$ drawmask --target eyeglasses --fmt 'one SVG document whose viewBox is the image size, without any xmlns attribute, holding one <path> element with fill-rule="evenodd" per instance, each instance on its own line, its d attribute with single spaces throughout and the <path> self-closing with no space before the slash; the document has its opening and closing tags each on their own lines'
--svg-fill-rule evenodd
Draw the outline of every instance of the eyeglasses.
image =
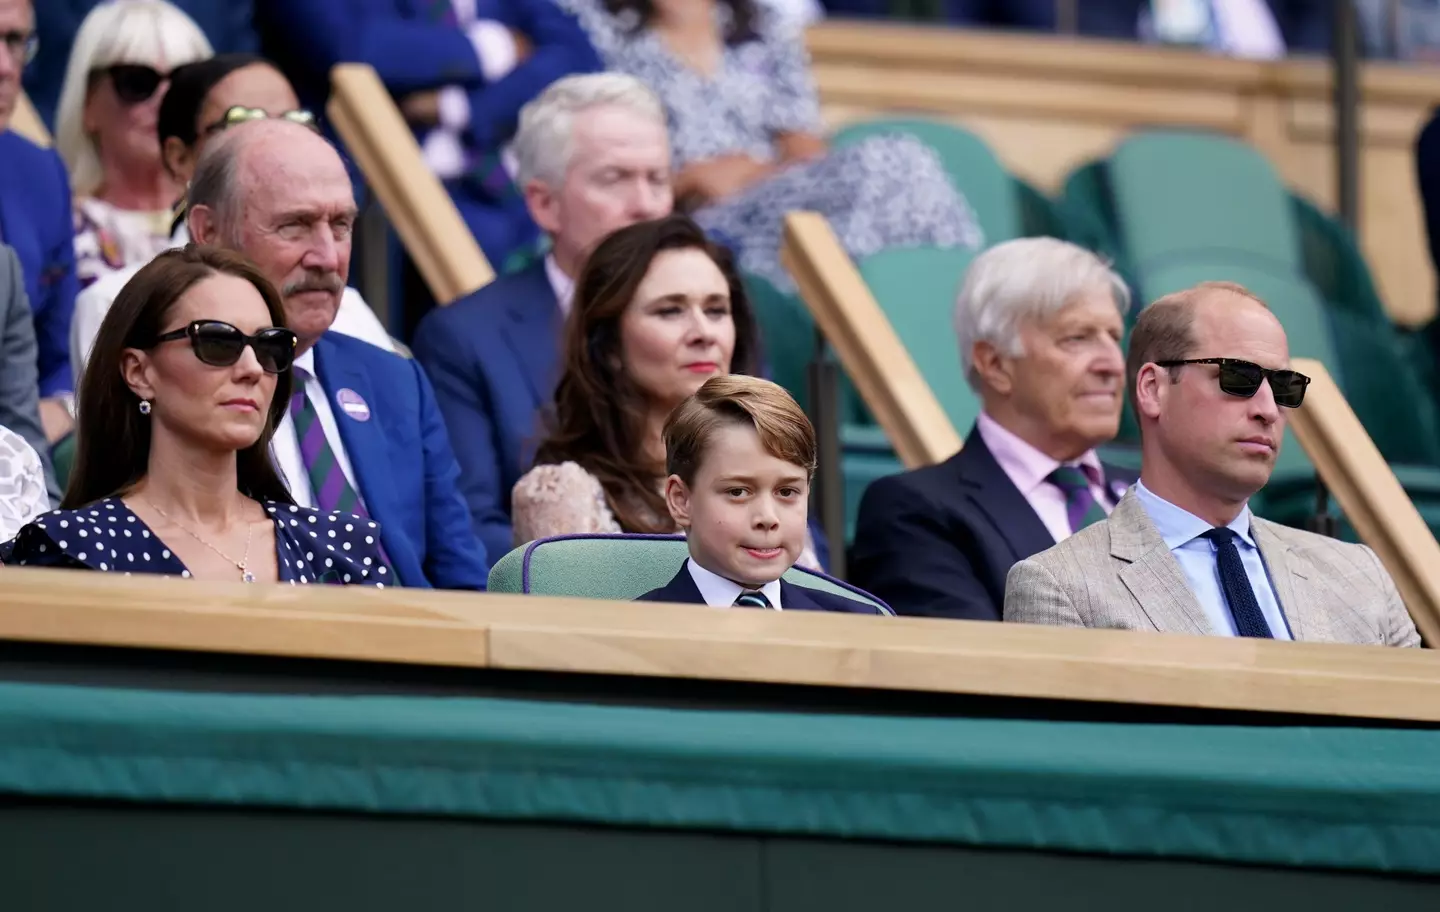
<svg viewBox="0 0 1440 912">
<path fill-rule="evenodd" d="M 1218 377 L 1219 386 L 1223 393 L 1244 398 L 1254 397 L 1263 382 L 1268 381 L 1276 404 L 1288 408 L 1298 408 L 1303 402 L 1310 378 L 1296 371 L 1285 369 L 1268 369 L 1248 361 L 1225 358 L 1206 358 L 1202 359 L 1170 360 L 1154 362 L 1159 366 L 1168 368 L 1189 365 L 1211 364 L 1219 366 Z"/>
<path fill-rule="evenodd" d="M 252 348 L 262 369 L 268 373 L 277 374 L 289 369 L 294 361 L 297 337 L 291 330 L 277 327 L 262 329 L 252 335 L 246 335 L 233 325 L 221 321 L 197 320 L 180 329 L 156 336 L 155 345 L 188 337 L 195 355 L 203 363 L 218 367 L 229 367 L 237 363 L 247 346 Z"/>
<path fill-rule="evenodd" d="M 242 123 L 258 120 L 270 119 L 270 115 L 264 109 L 237 105 L 229 108 L 220 119 L 203 128 L 202 135 L 210 136 Z M 286 120 L 318 131 L 315 114 L 307 110 L 297 109 L 280 113 L 274 119 Z"/>
<path fill-rule="evenodd" d="M 133 106 L 150 100 L 163 82 L 169 78 L 169 73 L 163 73 L 148 65 L 128 64 L 116 64 L 90 71 L 92 81 L 109 75 L 117 97 L 123 104 Z"/>
<path fill-rule="evenodd" d="M 24 32 L 16 30 L 0 33 L 0 43 L 5 47 L 12 59 L 18 62 L 23 66 L 29 64 L 37 54 L 39 41 L 33 32 Z"/>
</svg>

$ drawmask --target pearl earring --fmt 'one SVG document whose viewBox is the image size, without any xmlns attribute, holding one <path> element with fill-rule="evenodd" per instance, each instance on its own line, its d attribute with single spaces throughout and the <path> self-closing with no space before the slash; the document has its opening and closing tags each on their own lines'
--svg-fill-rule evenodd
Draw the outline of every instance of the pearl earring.
<svg viewBox="0 0 1440 912">
<path fill-rule="evenodd" d="M 152 406 L 149 400 L 142 399 L 139 403 L 138 407 L 140 414 L 148 416 L 152 410 Z"/>
</svg>

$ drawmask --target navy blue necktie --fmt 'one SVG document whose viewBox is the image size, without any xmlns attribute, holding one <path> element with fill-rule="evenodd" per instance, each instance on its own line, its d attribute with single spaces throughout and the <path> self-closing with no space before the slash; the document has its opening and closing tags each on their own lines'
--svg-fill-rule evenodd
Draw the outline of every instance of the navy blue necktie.
<svg viewBox="0 0 1440 912">
<path fill-rule="evenodd" d="M 1235 541 L 1238 536 L 1232 529 L 1222 527 L 1209 530 L 1203 536 L 1215 544 L 1217 562 L 1222 589 L 1234 620 L 1237 634 L 1242 637 L 1273 638 L 1272 633 L 1263 615 L 1251 585 Z"/>
<path fill-rule="evenodd" d="M 752 590 L 744 590 L 736 599 L 732 605 L 739 607 L 768 609 L 773 607 L 766 596 L 762 591 Z"/>
</svg>

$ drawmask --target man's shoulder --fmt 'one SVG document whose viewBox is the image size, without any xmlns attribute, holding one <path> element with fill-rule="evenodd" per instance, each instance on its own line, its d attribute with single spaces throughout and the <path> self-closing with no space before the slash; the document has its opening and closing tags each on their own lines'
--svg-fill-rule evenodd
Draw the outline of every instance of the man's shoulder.
<svg viewBox="0 0 1440 912">
<path fill-rule="evenodd" d="M 826 611 L 867 615 L 881 615 L 885 612 L 866 602 L 836 593 L 795 584 L 782 580 L 782 597 L 788 604 L 798 593 Z"/>
<path fill-rule="evenodd" d="M 0 132 L 0 152 L 9 162 L 30 163 L 42 163 L 51 161 L 59 155 L 54 150 L 38 145 L 11 128 Z"/>
<path fill-rule="evenodd" d="M 539 299 L 553 303 L 554 294 L 541 263 L 516 272 L 498 276 L 488 284 L 448 305 L 435 308 L 421 320 L 421 327 L 428 323 L 449 326 L 459 323 L 483 322 L 496 319 L 503 315 L 511 304 L 520 299 Z"/>
<path fill-rule="evenodd" d="M 1252 517 L 1252 525 L 1257 533 L 1268 534 L 1282 542 L 1288 549 L 1317 559 L 1322 570 L 1326 561 L 1340 555 L 1354 560 L 1363 558 L 1367 553 L 1366 547 L 1359 544 L 1347 542 L 1328 536 L 1277 523 L 1257 517 Z"/>
<path fill-rule="evenodd" d="M 957 483 L 963 480 L 964 476 L 961 466 L 956 462 L 957 456 L 943 462 L 908 470 L 875 480 L 867 489 L 865 498 L 883 504 L 895 497 L 907 495 L 924 497 L 927 501 L 931 501 L 956 489 Z"/>
<path fill-rule="evenodd" d="M 1097 555 L 1108 556 L 1111 550 L 1111 520 L 1107 519 L 1089 525 L 1052 546 L 1018 563 L 1030 562 L 1053 572 L 1067 566 L 1073 567 L 1082 560 L 1090 561 Z"/>
</svg>

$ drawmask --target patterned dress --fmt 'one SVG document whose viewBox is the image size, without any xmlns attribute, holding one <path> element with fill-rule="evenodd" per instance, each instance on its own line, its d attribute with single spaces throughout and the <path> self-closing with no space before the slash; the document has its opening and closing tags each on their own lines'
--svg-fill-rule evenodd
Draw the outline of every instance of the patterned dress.
<svg viewBox="0 0 1440 912">
<path fill-rule="evenodd" d="M 12 541 L 0 546 L 0 561 L 7 565 L 100 570 L 110 572 L 155 574 L 188 578 L 192 575 L 181 561 L 119 497 L 110 497 L 80 509 L 49 511 L 26 525 Z M 314 583 L 372 585 L 380 588 L 396 584 L 379 551 L 380 530 L 376 522 L 349 514 L 323 511 L 267 501 L 262 504 L 274 523 L 279 582 L 293 584 Z"/>
<path fill-rule="evenodd" d="M 171 210 L 149 211 L 122 210 L 95 197 L 76 200 L 74 214 L 76 270 L 82 289 L 106 275 L 133 266 L 141 266 L 171 247 L 171 229 L 175 216 Z"/>
<path fill-rule="evenodd" d="M 711 204 L 696 212 L 696 219 L 709 233 L 734 247 L 743 271 L 765 278 L 782 290 L 794 291 L 793 281 L 778 260 L 785 214 L 796 209 L 823 213 L 852 257 L 858 259 L 888 248 L 927 246 L 977 248 L 984 242 L 980 227 L 968 204 L 951 183 L 933 149 L 911 137 L 897 134 L 875 137 L 832 150 L 820 160 L 792 164 L 731 197 Z M 674 55 L 655 32 L 637 30 L 638 19 L 610 14 L 602 0 L 558 0 L 561 6 L 575 14 L 608 67 L 635 76 L 657 93 L 667 109 L 675 168 L 725 155 L 744 154 L 766 163 L 776 159 L 776 136 L 787 133 L 824 134 L 818 99 L 801 35 L 778 24 L 778 17 L 762 5 L 757 12 L 757 39 L 725 45 L 720 66 L 714 76 L 697 72 Z M 716 6 L 722 35 L 728 31 L 728 7 Z"/>
<path fill-rule="evenodd" d="M 36 452 L 24 438 L 5 427 L 0 427 L 0 542 L 10 539 L 27 523 L 49 510 L 50 505 L 42 463 Z"/>
</svg>

